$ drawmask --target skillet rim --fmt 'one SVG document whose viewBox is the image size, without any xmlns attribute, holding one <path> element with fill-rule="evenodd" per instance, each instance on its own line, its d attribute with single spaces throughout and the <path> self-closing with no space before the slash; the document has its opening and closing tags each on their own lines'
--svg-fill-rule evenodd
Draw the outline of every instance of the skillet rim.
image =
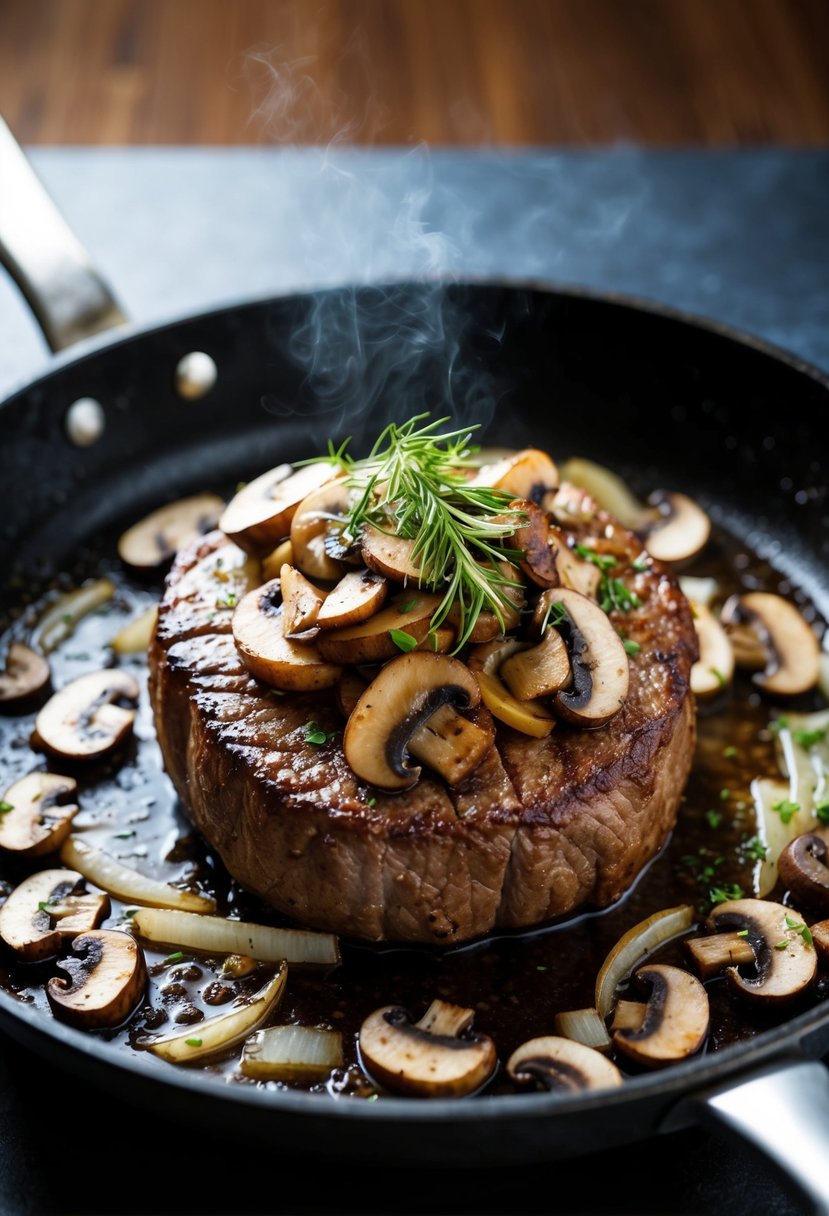
<svg viewBox="0 0 829 1216">
<path fill-rule="evenodd" d="M 619 1088 L 571 1095 L 541 1093 L 489 1095 L 485 1092 L 465 1101 L 449 1098 L 423 1100 L 389 1096 L 376 1103 L 322 1093 L 264 1090 L 251 1085 L 231 1086 L 220 1076 L 181 1069 L 109 1046 L 105 1039 L 60 1024 L 0 989 L 0 1030 L 27 1047 L 46 1042 L 65 1069 L 93 1058 L 113 1080 L 126 1073 L 163 1095 L 171 1088 L 191 1100 L 202 1097 L 228 1108 L 243 1107 L 265 1118 L 289 1115 L 306 1119 L 379 1121 L 399 1125 L 462 1121 L 464 1125 L 585 1115 L 598 1108 L 631 1106 L 639 1098 L 662 1099 L 665 1105 L 691 1099 L 701 1090 L 730 1079 L 738 1081 L 743 1069 L 795 1059 L 817 1059 L 829 1049 L 829 1004 L 816 1007 L 754 1037 L 669 1067 L 665 1071 L 627 1077 Z M 437 286 L 460 290 L 527 291 L 560 298 L 617 307 L 717 336 L 782 364 L 829 393 L 829 370 L 739 326 L 642 296 L 545 279 L 498 277 L 434 277 L 334 283 L 240 297 L 204 309 L 143 323 L 131 322 L 92 336 L 51 357 L 44 371 L 11 386 L 0 399 L 0 412 L 10 402 L 101 353 L 170 332 L 178 326 L 218 319 L 234 312 L 346 290 L 361 291 Z M 803 1041 L 813 1035 L 820 1038 L 820 1052 L 804 1050 Z"/>
</svg>

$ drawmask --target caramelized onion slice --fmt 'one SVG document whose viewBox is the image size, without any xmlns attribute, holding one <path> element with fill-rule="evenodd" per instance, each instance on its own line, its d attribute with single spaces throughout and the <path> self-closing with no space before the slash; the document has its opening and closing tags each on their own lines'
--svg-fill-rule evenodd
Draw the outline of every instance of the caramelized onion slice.
<svg viewBox="0 0 829 1216">
<path fill-rule="evenodd" d="M 48 655 L 73 633 L 79 622 L 86 616 L 109 601 L 115 593 L 115 585 L 108 579 L 102 578 L 69 592 L 62 596 L 47 608 L 36 627 L 34 643 L 43 655 Z"/>
<path fill-rule="evenodd" d="M 332 966 L 340 961 L 338 940 L 334 935 L 304 930 L 285 929 L 188 912 L 153 908 L 142 908 L 133 917 L 131 923 L 136 934 L 146 940 L 168 946 L 189 948 L 207 953 L 248 955 L 262 962 L 276 963 L 284 960 L 290 964 L 314 966 Z"/>
<path fill-rule="evenodd" d="M 602 964 L 596 980 L 595 1005 L 601 1017 L 606 1018 L 612 1010 L 615 993 L 620 983 L 633 969 L 635 965 L 657 946 L 690 928 L 694 919 L 694 911 L 692 905 L 683 905 L 659 911 L 631 928 L 613 947 Z"/>
<path fill-rule="evenodd" d="M 342 1034 L 334 1030 L 296 1025 L 281 1025 L 259 1030 L 246 1041 L 242 1055 L 240 1067 L 243 1075 L 259 1080 L 308 1081 L 323 1079 L 335 1068 L 343 1066 Z"/>
<path fill-rule="evenodd" d="M 153 604 L 122 627 L 110 641 L 110 646 L 116 654 L 123 655 L 137 654 L 145 652 L 148 648 L 156 627 L 158 611 L 157 605 Z"/>
<path fill-rule="evenodd" d="M 283 994 L 287 977 L 287 966 L 282 963 L 276 973 L 254 997 L 222 1014 L 177 1032 L 151 1040 L 143 1040 L 140 1045 L 166 1061 L 178 1064 L 202 1063 L 208 1058 L 224 1053 L 245 1040 L 260 1027 L 275 1010 Z"/>
<path fill-rule="evenodd" d="M 209 897 L 175 887 L 167 883 L 153 879 L 123 864 L 111 856 L 73 835 L 63 844 L 60 854 L 61 861 L 112 896 L 125 902 L 161 908 L 177 908 L 197 912 L 211 912 L 215 910 L 215 902 Z"/>
<path fill-rule="evenodd" d="M 554 1018 L 554 1024 L 557 1034 L 602 1052 L 609 1052 L 612 1044 L 605 1022 L 595 1007 L 576 1010 L 558 1012 Z"/>
</svg>

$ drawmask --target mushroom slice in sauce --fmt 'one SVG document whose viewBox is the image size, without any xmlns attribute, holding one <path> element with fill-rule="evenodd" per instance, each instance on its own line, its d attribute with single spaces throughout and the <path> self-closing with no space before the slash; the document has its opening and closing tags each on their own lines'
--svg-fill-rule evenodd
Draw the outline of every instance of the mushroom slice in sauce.
<svg viewBox="0 0 829 1216">
<path fill-rule="evenodd" d="M 171 502 L 154 511 L 125 531 L 118 540 L 118 554 L 123 562 L 134 569 L 153 570 L 167 562 L 177 551 L 216 527 L 225 505 L 224 500 L 213 494 L 206 493 Z"/>
<path fill-rule="evenodd" d="M 411 584 L 416 588 L 424 579 L 424 572 L 414 554 L 415 540 L 399 536 L 390 531 L 385 531 L 371 524 L 365 524 L 361 537 L 361 549 L 363 561 L 369 569 L 398 583 Z"/>
<path fill-rule="evenodd" d="M 368 570 L 348 572 L 327 596 L 318 613 L 316 623 L 320 629 L 342 628 L 358 624 L 374 615 L 383 606 L 388 594 L 388 582 L 383 576 Z"/>
<path fill-rule="evenodd" d="M 548 628 L 543 639 L 538 645 L 517 652 L 504 660 L 500 668 L 500 675 L 518 701 L 524 702 L 551 695 L 567 687 L 572 679 L 568 649 L 562 637 L 555 629 Z"/>
<path fill-rule="evenodd" d="M 57 966 L 69 975 L 69 981 L 55 977 L 46 984 L 46 995 L 53 1013 L 59 1020 L 82 1029 L 113 1028 L 125 1022 L 143 998 L 147 982 L 147 973 L 143 953 L 130 934 L 117 930 L 98 929 L 78 936 L 71 942 L 74 956 L 61 960 Z"/>
<path fill-rule="evenodd" d="M 708 930 L 745 933 L 754 955 L 754 975 L 743 975 L 735 965 L 725 969 L 728 980 L 740 994 L 751 1000 L 771 1005 L 790 1000 L 805 991 L 815 980 L 817 968 L 816 951 L 809 940 L 808 929 L 799 913 L 792 908 L 772 901 L 757 899 L 744 899 L 721 903 L 713 909 L 706 923 Z"/>
<path fill-rule="evenodd" d="M 548 454 L 538 449 L 527 448 L 505 457 L 493 464 L 481 467 L 472 479 L 472 484 L 499 489 L 509 493 L 515 498 L 524 499 L 539 504 L 546 494 L 556 491 L 559 484 L 559 475 L 557 467 Z"/>
<path fill-rule="evenodd" d="M 469 653 L 468 664 L 478 682 L 484 703 L 494 717 L 521 732 L 537 738 L 547 737 L 556 726 L 556 719 L 540 700 L 521 702 L 510 691 L 500 677 L 500 667 L 508 658 L 528 649 L 528 644 L 516 639 L 501 638 L 476 647 Z"/>
<path fill-rule="evenodd" d="M 527 577 L 538 586 L 545 588 L 557 586 L 561 580 L 555 553 L 550 544 L 550 527 L 547 515 L 539 506 L 528 500 L 516 499 L 509 504 L 509 511 L 520 512 L 516 529 L 510 541 L 510 547 L 521 551 L 520 566 Z"/>
<path fill-rule="evenodd" d="M 411 742 L 415 738 L 419 758 L 436 767 L 452 784 L 464 778 L 480 761 L 492 745 L 492 736 L 455 711 L 460 708 L 475 708 L 481 701 L 480 688 L 472 672 L 462 662 L 447 656 L 415 651 L 398 657 L 384 666 L 359 699 L 345 727 L 343 746 L 346 759 L 357 776 L 378 788 L 391 791 L 408 789 L 418 781 L 421 769 L 409 765 Z M 436 711 L 442 711 L 433 746 L 426 736 Z"/>
<path fill-rule="evenodd" d="M 80 808 L 74 800 L 78 785 L 73 778 L 45 772 L 35 772 L 24 776 L 7 789 L 0 804 L 0 848 L 25 856 L 38 856 L 56 851 L 70 833 L 72 820 Z"/>
<path fill-rule="evenodd" d="M 286 562 L 279 571 L 278 594 L 271 597 L 271 606 L 275 600 L 278 607 L 279 594 L 282 600 L 282 630 L 286 637 L 302 633 L 313 628 L 316 624 L 319 613 L 325 601 L 326 593 L 315 586 L 297 569 Z"/>
<path fill-rule="evenodd" d="M 709 1006 L 707 994 L 701 982 L 694 976 L 681 968 L 658 964 L 651 964 L 639 968 L 635 975 L 637 983 L 651 986 L 650 994 L 639 1024 L 632 1018 L 633 1025 L 612 1026 L 613 1043 L 624 1055 L 647 1067 L 660 1067 L 684 1059 L 698 1051 L 705 1039 L 709 1025 Z"/>
<path fill-rule="evenodd" d="M 13 641 L 9 647 L 4 670 L 0 672 L 0 707 L 15 707 L 19 705 L 25 705 L 39 695 L 48 687 L 51 677 L 51 669 L 47 659 L 23 643 Z"/>
<path fill-rule="evenodd" d="M 343 664 L 375 663 L 398 656 L 401 649 L 399 642 L 429 645 L 431 619 L 441 602 L 439 596 L 413 590 L 403 592 L 373 616 L 357 625 L 321 631 L 315 642 L 319 652 L 328 662 Z"/>
<path fill-rule="evenodd" d="M 23 880 L 11 893 L 0 909 L 0 939 L 25 961 L 36 961 L 50 957 L 59 951 L 62 940 L 60 932 L 53 924 L 49 911 L 51 905 L 57 906 L 75 892 L 82 880 L 80 873 L 65 869 L 51 869 L 38 872 Z"/>
<path fill-rule="evenodd" d="M 282 623 L 283 608 L 279 580 L 273 580 L 247 593 L 235 608 L 232 619 L 232 631 L 237 650 L 245 665 L 257 679 L 284 691 L 311 691 L 330 687 L 336 683 L 341 673 L 340 666 L 326 661 L 311 642 L 302 642 L 285 636 Z"/>
<path fill-rule="evenodd" d="M 80 676 L 55 693 L 37 715 L 35 726 L 36 740 L 53 755 L 71 760 L 93 760 L 102 757 L 117 747 L 132 732 L 136 711 L 132 708 L 128 709 L 116 703 L 121 699 L 134 702 L 139 698 L 139 687 L 132 675 L 117 669 L 109 669 Z"/>
<path fill-rule="evenodd" d="M 726 631 L 708 606 L 690 600 L 699 647 L 699 658 L 691 668 L 691 687 L 696 696 L 706 698 L 714 696 L 730 684 L 733 678 L 735 662 L 733 647 Z"/>
<path fill-rule="evenodd" d="M 620 710 L 627 696 L 629 684 L 629 662 L 623 643 L 607 615 L 595 602 L 568 588 L 556 588 L 544 592 L 538 601 L 535 612 L 535 621 L 549 619 L 549 625 L 560 633 L 565 641 L 570 661 L 572 680 L 567 689 L 556 694 L 553 703 L 555 713 L 567 721 L 584 728 L 602 726 Z"/>
<path fill-rule="evenodd" d="M 507 1073 L 518 1084 L 533 1084 L 538 1088 L 555 1092 L 568 1093 L 621 1086 L 623 1078 L 617 1066 L 595 1049 L 572 1039 L 556 1036 L 543 1036 L 524 1043 L 512 1053 L 507 1062 Z"/>
<path fill-rule="evenodd" d="M 701 552 L 709 540 L 711 529 L 710 519 L 694 500 L 682 493 L 659 490 L 650 495 L 648 502 L 656 509 L 650 521 L 645 526 L 638 529 L 648 552 L 655 559 L 669 563 L 684 562 Z"/>
<path fill-rule="evenodd" d="M 276 544 L 288 536 L 294 516 L 301 503 L 316 489 L 339 476 L 338 470 L 329 462 L 318 462 L 295 470 L 288 463 L 275 467 L 242 487 L 228 503 L 219 520 L 219 528 L 245 551 L 261 557 L 273 550 Z"/>
<path fill-rule="evenodd" d="M 331 581 L 339 579 L 346 571 L 345 562 L 338 556 L 332 556 L 330 541 L 342 535 L 351 508 L 353 493 L 338 474 L 310 492 L 298 506 L 291 521 L 290 534 L 294 564 L 308 577 Z"/>
<path fill-rule="evenodd" d="M 420 1021 L 412 1024 L 408 1012 L 401 1007 L 389 1006 L 374 1011 L 362 1024 L 359 1036 L 359 1048 L 366 1070 L 378 1083 L 393 1091 L 418 1097 L 460 1097 L 479 1089 L 491 1075 L 496 1065 L 496 1051 L 493 1041 L 487 1036 L 469 1033 L 475 1011 L 435 999 Z"/>
<path fill-rule="evenodd" d="M 778 860 L 778 871 L 780 879 L 792 895 L 797 903 L 821 914 L 829 914 L 829 850 L 827 846 L 827 832 L 818 830 L 797 836 L 783 849 Z"/>
<path fill-rule="evenodd" d="M 721 620 L 730 636 L 738 665 L 752 667 L 761 666 L 765 669 L 754 676 L 754 681 L 764 692 L 775 695 L 793 696 L 808 691 L 816 685 L 820 674 L 820 650 L 818 640 L 813 630 L 795 606 L 783 597 L 772 593 L 756 591 L 730 597 L 722 609 Z"/>
</svg>

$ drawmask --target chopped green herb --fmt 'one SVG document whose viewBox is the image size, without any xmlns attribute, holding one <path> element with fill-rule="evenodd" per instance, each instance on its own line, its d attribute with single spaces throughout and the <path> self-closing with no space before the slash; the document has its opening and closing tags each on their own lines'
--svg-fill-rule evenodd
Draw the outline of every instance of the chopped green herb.
<svg viewBox="0 0 829 1216">
<path fill-rule="evenodd" d="M 76 653 L 65 654 L 65 658 L 69 661 L 87 661 L 91 658 L 88 652 L 74 652 Z"/>
<path fill-rule="evenodd" d="M 744 894 L 743 888 L 738 884 L 734 883 L 719 887 L 712 888 L 709 892 L 709 897 L 713 905 L 743 898 Z"/>
<path fill-rule="evenodd" d="M 726 678 L 720 670 L 712 666 L 708 669 L 714 676 L 722 688 L 727 684 Z"/>
<path fill-rule="evenodd" d="M 125 917 L 129 919 L 133 918 L 139 910 L 138 908 L 130 908 L 125 910 Z"/>
<path fill-rule="evenodd" d="M 176 951 L 167 956 L 164 960 L 165 963 L 173 963 L 181 961 L 184 957 L 184 953 L 181 951 Z"/>
<path fill-rule="evenodd" d="M 796 931 L 801 937 L 805 945 L 810 946 L 813 944 L 813 937 L 808 925 L 787 915 L 785 918 L 787 928 Z"/>
<path fill-rule="evenodd" d="M 555 628 L 566 620 L 566 611 L 563 604 L 559 601 L 551 601 L 548 605 L 541 626 L 541 631 L 542 637 L 546 632 L 548 626 Z"/>
<path fill-rule="evenodd" d="M 46 901 L 39 901 L 38 906 L 39 911 L 46 911 L 52 902 L 48 900 Z"/>
<path fill-rule="evenodd" d="M 756 861 L 762 861 L 766 858 L 768 851 L 767 847 L 758 836 L 754 836 L 746 842 L 743 848 L 743 852 L 748 859 Z"/>
<path fill-rule="evenodd" d="M 14 809 L 14 805 L 9 802 L 4 800 L 0 802 L 0 816 L 8 813 Z"/>
<path fill-rule="evenodd" d="M 798 730 L 793 732 L 793 738 L 798 745 L 805 748 L 811 747 L 820 743 L 825 739 L 827 732 L 825 729 L 817 729 L 812 731 Z"/>
<path fill-rule="evenodd" d="M 319 746 L 323 745 L 336 736 L 338 732 L 336 731 L 327 732 L 313 720 L 305 724 L 305 742 Z"/>
<path fill-rule="evenodd" d="M 407 653 L 415 649 L 418 644 L 417 639 L 404 630 L 392 629 L 390 632 L 390 636 L 395 645 L 403 652 Z"/>
<path fill-rule="evenodd" d="M 801 809 L 798 802 L 787 800 L 782 800 L 772 805 L 772 810 L 779 814 L 782 822 L 786 824 L 790 823 L 793 818 Z"/>
<path fill-rule="evenodd" d="M 577 544 L 574 548 L 575 553 L 582 558 L 593 564 L 603 571 L 607 571 L 613 568 L 617 563 L 616 557 L 612 555 L 605 555 L 599 554 L 584 544 Z"/>
<path fill-rule="evenodd" d="M 216 599 L 216 608 L 232 608 L 236 607 L 238 598 L 235 592 L 229 591 L 223 599 Z"/>
<path fill-rule="evenodd" d="M 631 639 L 625 639 L 623 643 L 625 651 L 628 655 L 634 655 L 638 654 L 641 648 L 640 644 Z"/>
<path fill-rule="evenodd" d="M 722 801 L 725 801 L 729 799 L 731 795 L 731 790 L 727 788 L 722 788 L 719 793 L 719 796 Z"/>
<path fill-rule="evenodd" d="M 779 942 L 775 944 L 775 949 L 780 950 L 786 949 L 790 944 L 789 939 L 784 939 Z"/>
<path fill-rule="evenodd" d="M 536 970 L 542 972 L 548 970 L 547 966 L 543 965 L 537 965 Z"/>
<path fill-rule="evenodd" d="M 406 603 L 399 606 L 399 611 L 402 613 L 406 613 L 412 610 L 418 602 L 418 597 L 416 596 L 407 601 Z"/>
<path fill-rule="evenodd" d="M 124 839 L 129 839 L 135 836 L 136 834 L 134 830 L 129 830 L 113 834 L 113 839 L 119 840 Z"/>
<path fill-rule="evenodd" d="M 713 809 L 708 809 L 705 814 L 705 818 L 708 826 L 714 829 L 720 826 L 723 819 L 723 813 Z"/>
<path fill-rule="evenodd" d="M 200 1038 L 188 1038 L 185 1040 L 185 1044 L 191 1047 L 201 1047 L 203 1040 Z"/>
<path fill-rule="evenodd" d="M 738 752 L 736 747 L 732 746 L 729 746 L 724 749 L 722 754 L 726 758 L 732 759 L 737 757 Z"/>
<path fill-rule="evenodd" d="M 633 569 L 638 572 L 645 572 L 649 567 L 649 559 L 647 554 L 642 554 L 633 561 L 632 566 Z"/>
<path fill-rule="evenodd" d="M 65 613 L 61 615 L 61 619 L 62 623 L 69 625 L 73 623 L 74 619 L 72 613 Z"/>
<path fill-rule="evenodd" d="M 769 729 L 774 732 L 777 733 L 782 730 L 788 728 L 789 722 L 787 717 L 782 715 L 770 723 Z"/>
<path fill-rule="evenodd" d="M 372 797 L 367 801 L 367 805 L 372 808 L 376 806 L 377 801 L 376 797 Z"/>
<path fill-rule="evenodd" d="M 749 930 L 747 929 L 737 930 L 737 936 L 747 938 L 749 935 Z"/>
<path fill-rule="evenodd" d="M 379 1100 L 379 1094 L 375 1093 L 371 1093 L 373 1094 L 368 1095 L 365 1100 L 371 1102 Z"/>
<path fill-rule="evenodd" d="M 816 816 L 821 823 L 829 825 L 829 800 L 825 800 L 816 804 L 815 809 Z"/>
<path fill-rule="evenodd" d="M 637 594 L 630 590 L 621 578 L 611 578 L 603 572 L 599 588 L 599 600 L 600 606 L 604 612 L 619 611 L 626 612 L 641 606 L 641 601 Z"/>
</svg>

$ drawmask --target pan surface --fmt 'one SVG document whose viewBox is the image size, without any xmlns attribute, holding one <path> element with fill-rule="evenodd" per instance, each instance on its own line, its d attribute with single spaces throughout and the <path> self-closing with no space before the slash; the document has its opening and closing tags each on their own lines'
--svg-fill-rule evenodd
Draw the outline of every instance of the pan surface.
<svg viewBox="0 0 829 1216">
<path fill-rule="evenodd" d="M 559 460 L 576 453 L 612 466 L 643 494 L 657 484 L 691 493 L 720 525 L 774 565 L 825 617 L 829 616 L 827 477 L 817 440 L 826 434 L 829 380 L 778 351 L 703 323 L 617 300 L 510 284 L 401 284 L 249 302 L 153 330 L 100 341 L 79 355 L 59 359 L 52 370 L 2 405 L 0 469 L 9 504 L 0 545 L 11 605 L 18 579 L 37 585 L 70 565 L 81 548 L 94 548 L 100 536 L 172 498 L 210 485 L 221 490 L 281 460 L 297 459 L 351 433 L 358 449 L 385 421 L 428 409 L 467 425 L 483 421 L 482 443 L 544 446 Z M 234 1090 L 196 1074 L 146 1066 L 145 1060 L 115 1054 L 107 1044 L 48 1021 L 1 992 L 0 1021 L 9 1033 L 62 1066 L 112 1088 L 129 1087 L 144 1106 L 163 1102 L 192 1118 L 300 1145 L 312 1127 L 326 1136 L 326 1153 L 358 1159 L 369 1150 L 375 1160 L 456 1164 L 473 1150 L 494 1164 L 537 1162 L 651 1135 L 682 1097 L 764 1063 L 801 1053 L 817 1058 L 829 1050 L 829 1013 L 818 1007 L 750 1040 L 656 1076 L 635 1077 L 617 1093 L 582 1098 L 521 1095 L 421 1104 L 391 1099 L 375 1104 L 340 1102 L 315 1095 Z M 209 353 L 219 371 L 215 387 L 196 403 L 180 398 L 173 375 L 181 357 L 194 350 Z M 98 443 L 76 448 L 67 434 L 66 417 L 75 400 L 92 397 L 103 406 L 106 423 Z"/>
</svg>

